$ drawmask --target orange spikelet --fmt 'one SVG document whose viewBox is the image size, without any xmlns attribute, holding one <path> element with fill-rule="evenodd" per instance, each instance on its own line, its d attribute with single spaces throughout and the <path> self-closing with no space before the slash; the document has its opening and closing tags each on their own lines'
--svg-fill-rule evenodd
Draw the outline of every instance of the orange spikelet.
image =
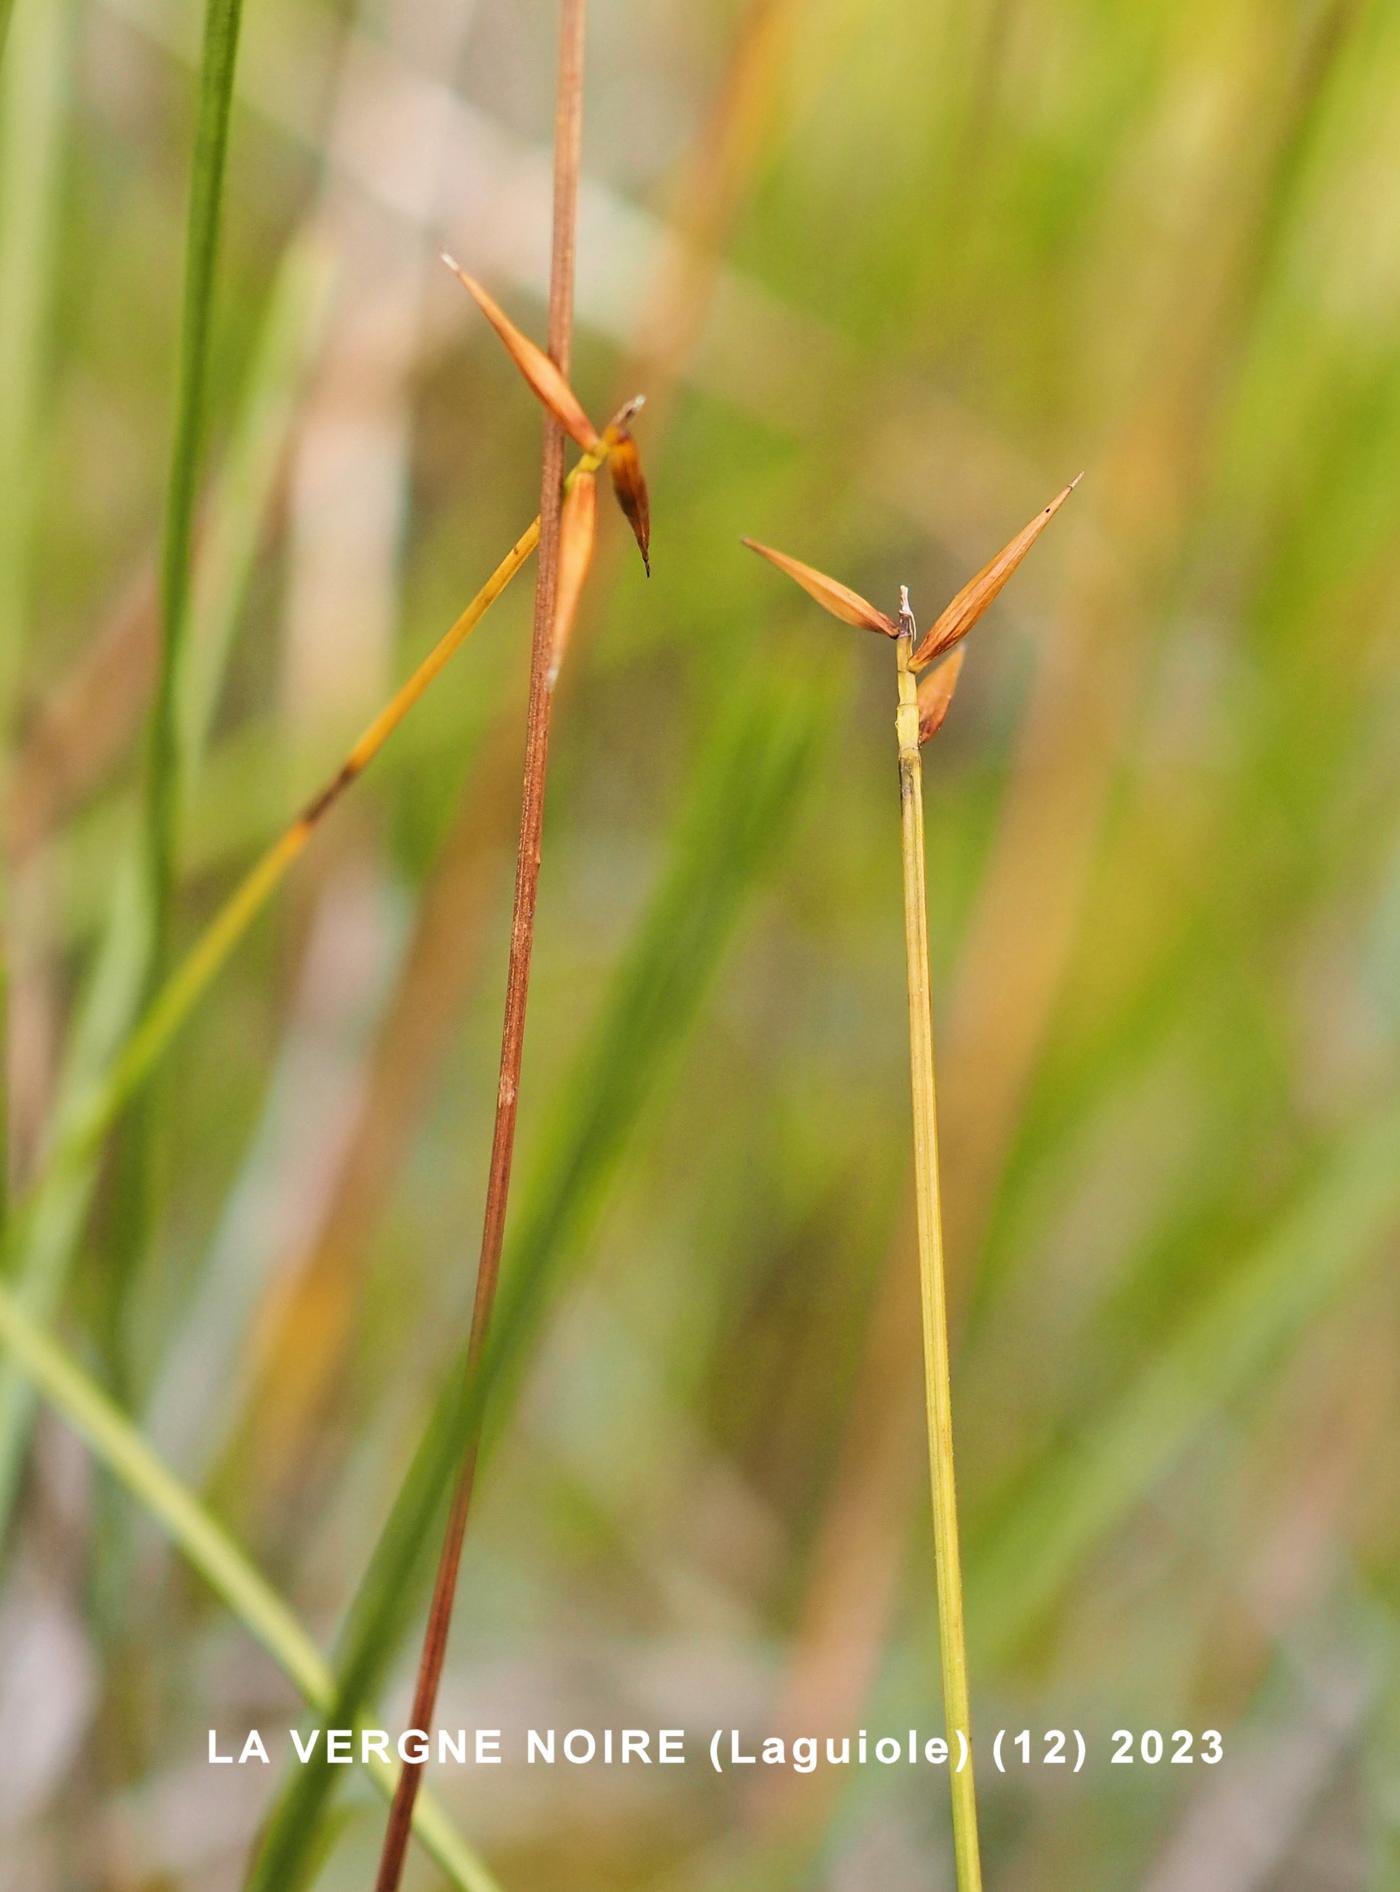
<svg viewBox="0 0 1400 1892">
<path fill-rule="evenodd" d="M 805 590 L 831 614 L 846 624 L 879 632 L 891 637 L 898 636 L 899 624 L 855 591 L 806 564 L 751 539 L 745 537 L 741 542 L 777 567 Z"/>
<path fill-rule="evenodd" d="M 602 449 L 600 437 L 565 378 L 551 358 L 513 324 L 489 293 L 445 251 L 441 258 L 463 284 L 497 332 L 528 384 L 551 414 L 584 451 L 592 453 Z"/>
<path fill-rule="evenodd" d="M 558 569 L 548 685 L 554 687 L 565 655 L 593 554 L 596 524 L 596 481 L 591 471 L 576 474 L 564 498 L 561 515 Z"/>
<path fill-rule="evenodd" d="M 616 498 L 634 533 L 646 573 L 649 578 L 650 511 L 648 491 L 635 441 L 625 427 L 609 428 L 613 441 L 607 462 Z"/>
<path fill-rule="evenodd" d="M 1057 494 L 1051 502 L 957 593 L 922 639 L 911 660 L 914 669 L 920 669 L 962 640 L 998 595 L 1035 542 L 1079 483 L 1082 473 Z"/>
<path fill-rule="evenodd" d="M 919 741 L 921 746 L 937 733 L 947 716 L 963 664 L 965 651 L 960 647 L 925 675 L 918 684 L 917 701 L 919 724 Z"/>
</svg>

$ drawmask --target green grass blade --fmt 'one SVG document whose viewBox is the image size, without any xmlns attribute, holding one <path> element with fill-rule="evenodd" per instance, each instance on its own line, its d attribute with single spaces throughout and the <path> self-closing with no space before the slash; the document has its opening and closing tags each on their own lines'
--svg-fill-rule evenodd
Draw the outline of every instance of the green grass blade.
<svg viewBox="0 0 1400 1892">
<path fill-rule="evenodd" d="M 830 709 L 827 693 L 815 688 L 795 698 L 765 681 L 725 721 L 698 776 L 688 818 L 677 833 L 671 864 L 622 967 L 572 1080 L 561 1086 L 539 1157 L 522 1195 L 516 1234 L 508 1235 L 497 1316 L 480 1372 L 468 1378 L 462 1360 L 451 1370 L 351 1607 L 336 1659 L 339 1685 L 332 1725 L 353 1717 L 383 1682 L 415 1613 L 456 1467 L 481 1430 L 489 1396 L 498 1429 L 566 1258 L 578 1256 L 643 1110 L 698 1008 L 742 904 L 790 826 L 799 787 Z M 249 1879 L 249 1892 L 282 1892 L 299 1885 L 335 1782 L 331 1767 L 300 1768 L 279 1800 Z"/>
<path fill-rule="evenodd" d="M 159 655 L 149 726 L 141 844 L 143 893 L 149 907 L 148 960 L 142 971 L 142 997 L 148 1001 L 158 989 L 168 959 L 179 829 L 188 789 L 189 761 L 180 719 L 187 654 L 195 513 L 206 424 L 214 284 L 222 219 L 223 191 L 242 0 L 206 0 L 200 91 L 189 201 L 178 385 L 161 566 Z M 117 1148 L 100 1324 L 114 1372 L 125 1382 L 131 1366 L 126 1312 L 133 1282 L 150 1247 L 154 1214 L 154 1108 L 149 1099 L 141 1099 Z"/>
<path fill-rule="evenodd" d="M 0 525 L 0 798 L 5 794 L 17 687 L 28 636 L 29 598 L 35 529 L 44 473 L 44 413 L 49 396 L 54 277 L 61 227 L 60 200 L 65 123 L 72 92 L 73 9 L 68 0 L 44 0 L 25 21 L 24 57 L 0 70 L 0 353 Z M 9 895 L 6 863 L 0 862 L 0 1229 L 6 1220 L 10 1177 L 9 1132 Z M 0 5 L 0 54 L 11 15 L 9 0 Z"/>
<path fill-rule="evenodd" d="M 66 0 L 46 0 L 25 18 L 24 60 L 10 62 L 0 86 L 0 489 L 6 496 L 0 512 L 0 707 L 8 737 L 19 658 L 27 626 L 35 518 L 43 472 L 43 414 L 50 377 L 54 275 L 62 222 L 60 203 L 64 122 L 71 92 L 72 12 Z"/>
<path fill-rule="evenodd" d="M 152 979 L 159 976 L 174 868 L 177 827 L 187 771 L 179 715 L 187 637 L 195 509 L 205 428 L 214 282 L 222 217 L 223 189 L 242 0 L 207 0 L 199 106 L 188 218 L 184 304 L 176 417 L 167 503 L 161 577 L 161 656 L 151 720 L 146 792 L 146 865 L 154 917 Z"/>
<path fill-rule="evenodd" d="M 322 265 L 303 243 L 291 245 L 278 274 L 230 444 L 227 477 L 211 509 L 207 563 L 196 594 L 201 634 L 194 644 L 181 713 L 186 722 L 192 772 L 202 757 L 237 615 L 245 596 L 260 524 L 265 519 L 284 446 L 317 336 L 323 284 Z M 89 1111 L 94 1086 L 116 1058 L 136 1024 L 150 955 L 148 903 L 143 899 L 138 838 L 128 829 L 117 845 L 109 911 L 67 1049 L 51 1136 L 51 1148 L 66 1148 Z M 2 1273 L 13 1277 L 27 1312 L 40 1321 L 52 1318 L 64 1290 L 92 1188 L 95 1159 L 89 1148 L 15 1215 L 4 1240 Z M 0 1362 L 0 1539 L 6 1532 L 28 1437 L 33 1400 L 24 1380 Z"/>
<path fill-rule="evenodd" d="M 67 1049 L 56 1115 L 56 1136 L 63 1136 L 67 1119 L 96 1076 L 114 1056 L 136 1012 L 147 951 L 143 931 L 146 915 L 134 853 L 128 853 L 115 870 L 110 917 L 87 981 Z M 16 1293 L 29 1314 L 41 1321 L 52 1317 L 64 1290 L 94 1183 L 95 1163 L 91 1160 L 58 1176 L 37 1200 L 13 1212 L 5 1233 L 3 1274 L 14 1279 Z M 7 1535 L 24 1460 L 33 1410 L 32 1393 L 24 1377 L 0 1363 L 0 1537 Z"/>
<path fill-rule="evenodd" d="M 212 1515 L 164 1463 L 106 1394 L 24 1310 L 7 1288 L 0 1286 L 0 1342 L 32 1385 L 84 1437 L 96 1457 L 113 1472 L 246 1630 L 275 1660 L 313 1709 L 328 1710 L 335 1695 L 335 1679 L 330 1667 L 293 1612 Z M 498 1892 L 495 1880 L 434 1803 L 415 1824 L 420 1837 L 461 1892 Z M 392 1798 L 395 1769 L 373 1759 L 366 1768 L 381 1794 Z"/>
<path fill-rule="evenodd" d="M 1076 1450 L 1056 1452 L 1043 1472 L 1020 1491 L 1005 1521 L 978 1544 L 969 1565 L 978 1650 L 994 1660 L 1006 1659 L 1037 1624 L 1092 1548 L 1150 1488 L 1215 1412 L 1304 1334 L 1400 1219 L 1400 1114 L 1393 1111 L 1345 1138 L 1313 1185 L 1255 1254 L 1234 1270 L 1189 1314 L 1110 1410 L 1082 1429 Z"/>
<path fill-rule="evenodd" d="M 323 334 L 335 264 L 320 235 L 311 229 L 289 241 L 274 281 L 236 426 L 219 474 L 217 498 L 203 536 L 191 599 L 191 639 L 176 711 L 182 753 L 203 761 L 243 606 L 287 444 L 295 406 Z"/>
</svg>

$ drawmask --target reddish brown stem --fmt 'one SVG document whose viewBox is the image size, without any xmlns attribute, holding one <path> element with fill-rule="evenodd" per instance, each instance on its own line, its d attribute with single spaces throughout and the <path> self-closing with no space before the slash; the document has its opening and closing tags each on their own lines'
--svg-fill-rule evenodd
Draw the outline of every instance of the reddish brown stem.
<svg viewBox="0 0 1400 1892">
<path fill-rule="evenodd" d="M 536 589 L 516 881 L 502 1037 L 499 1086 L 480 1257 L 468 1347 L 468 1373 L 475 1369 L 487 1337 L 497 1287 L 511 1177 L 539 875 L 551 708 L 549 677 L 558 563 L 565 435 L 551 416 L 545 423 L 540 500 L 541 535 Z M 554 143 L 554 189 L 548 339 L 548 351 L 563 374 L 568 375 L 572 324 L 576 218 L 581 142 L 585 0 L 562 0 Z M 427 1733 L 433 1724 L 475 1474 L 474 1450 L 460 1473 L 436 1576 L 414 1695 L 411 1726 Z M 389 1816 L 375 1892 L 398 1892 L 423 1763 L 405 1763 Z"/>
</svg>

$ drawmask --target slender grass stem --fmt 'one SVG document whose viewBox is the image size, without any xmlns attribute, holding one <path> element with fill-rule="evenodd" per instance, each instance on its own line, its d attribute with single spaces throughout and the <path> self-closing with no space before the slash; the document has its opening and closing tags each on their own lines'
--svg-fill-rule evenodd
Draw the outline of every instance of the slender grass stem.
<svg viewBox="0 0 1400 1892">
<path fill-rule="evenodd" d="M 23 657 L 31 636 L 29 605 L 46 446 L 45 424 L 53 330 L 53 294 L 60 242 L 66 120 L 72 95 L 73 7 L 47 0 L 26 18 L 21 64 L 4 69 L 0 98 L 0 490 L 6 497 L 0 516 L 0 796 L 10 802 L 15 713 Z M 8 1212 L 11 1165 L 10 1128 L 11 881 L 13 838 L 8 825 L 0 841 L 0 1228 Z M 0 52 L 3 56 L 10 11 L 9 0 L 0 0 Z"/>
<path fill-rule="evenodd" d="M 334 1672 L 291 1609 L 202 1503 L 154 1451 L 128 1418 L 40 1325 L 32 1320 L 7 1288 L 0 1283 L 0 1343 L 35 1389 L 83 1436 L 94 1453 L 168 1535 L 248 1633 L 268 1651 L 312 1708 L 329 1710 L 337 1693 Z M 436 1804 L 424 1799 L 416 1810 L 415 1825 L 426 1846 L 460 1892 L 499 1892 L 494 1880 Z M 388 1799 L 395 1779 L 390 1764 L 371 1755 L 364 1764 L 379 1791 Z"/>
<path fill-rule="evenodd" d="M 183 771 L 178 710 L 187 626 L 199 461 L 204 436 L 214 281 L 222 217 L 223 186 L 242 0 L 207 0 L 200 99 L 190 199 L 178 397 L 161 570 L 161 659 L 151 720 L 147 785 L 147 867 L 155 925 L 152 971 L 158 977 L 170 894 Z"/>
<path fill-rule="evenodd" d="M 541 476 L 540 532 L 517 867 L 497 1099 L 480 1256 L 467 1353 L 467 1372 L 477 1371 L 487 1341 L 499 1277 L 512 1168 L 537 899 L 552 700 L 555 613 L 563 493 L 564 431 L 551 413 L 545 422 Z M 548 354 L 567 380 L 571 347 L 577 205 L 581 155 L 585 0 L 561 0 L 554 136 L 553 212 L 548 333 Z M 436 1574 L 412 1706 L 412 1726 L 427 1731 L 433 1723 L 476 1471 L 476 1449 L 471 1447 L 460 1472 Z M 375 1884 L 377 1892 L 398 1892 L 423 1764 L 406 1762 L 391 1810 Z"/>
<path fill-rule="evenodd" d="M 207 417 L 215 282 L 222 224 L 224 183 L 243 0 L 206 0 L 198 107 L 188 209 L 178 379 L 161 557 L 159 658 L 148 728 L 140 852 L 145 937 L 139 992 L 144 1003 L 153 999 L 168 968 L 180 826 L 188 796 L 191 757 L 181 729 L 180 707 L 189 652 L 190 604 L 196 509 Z M 99 1322 L 113 1370 L 125 1380 L 134 1350 L 126 1327 L 134 1283 L 150 1247 L 155 1223 L 155 1121 L 149 1104 L 135 1111 L 118 1151 L 112 1186 L 111 1231 L 101 1285 Z"/>
<path fill-rule="evenodd" d="M 956 1882 L 960 1892 L 979 1892 L 982 1884 L 977 1823 L 956 1498 L 928 942 L 922 785 L 916 681 L 910 662 L 915 632 L 906 604 L 896 645 L 898 686 L 897 732 L 902 831 L 902 852 L 917 1219 L 929 1459 L 934 1532 L 940 1651 L 946 1729 L 948 1738 Z"/>
<path fill-rule="evenodd" d="M 221 476 L 206 501 L 195 604 L 202 635 L 191 646 L 181 718 L 183 744 L 192 773 L 202 765 L 238 619 L 270 506 L 305 368 L 314 350 L 327 263 L 318 241 L 311 235 L 297 238 L 285 252 L 233 414 Z M 147 955 L 141 888 L 141 833 L 131 834 L 122 809 L 85 876 L 103 900 L 101 933 L 83 977 L 49 1114 L 47 1151 L 59 1151 L 143 1013 Z M 0 1246 L 0 1269 L 12 1275 L 26 1312 L 41 1322 L 55 1315 L 71 1270 L 92 1190 L 92 1160 L 69 1169 L 68 1181 L 44 1189 L 42 1207 L 32 1197 L 24 1213 L 16 1202 L 16 1237 Z M 33 1406 L 32 1393 L 6 1362 L 0 1362 L 0 1560 L 11 1519 Z M 18 779 L 11 784 L 10 829 L 12 846 L 29 849 L 51 824 L 56 811 Z M 46 725 L 64 756 L 97 706 L 90 694 L 63 734 L 64 712 Z M 86 688 L 101 691 L 114 673 L 100 663 Z M 111 640 L 124 660 L 130 647 L 125 631 Z M 139 626 L 141 599 L 126 609 Z M 44 17 L 58 10 L 39 0 Z"/>
</svg>

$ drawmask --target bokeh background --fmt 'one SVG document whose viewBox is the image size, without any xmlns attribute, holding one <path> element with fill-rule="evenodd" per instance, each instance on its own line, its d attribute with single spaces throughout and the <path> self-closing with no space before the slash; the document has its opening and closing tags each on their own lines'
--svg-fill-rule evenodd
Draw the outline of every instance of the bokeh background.
<svg viewBox="0 0 1400 1892">
<path fill-rule="evenodd" d="M 830 621 L 736 543 L 747 532 L 823 565 L 887 604 L 906 581 L 924 619 L 1081 466 L 1085 483 L 974 638 L 954 714 L 927 757 L 933 927 L 971 1658 L 978 1729 L 1082 1729 L 1087 1767 L 982 1776 L 988 1883 L 1025 1892 L 1357 1892 L 1398 1886 L 1396 1231 L 1400 1227 L 1399 236 L 1400 11 L 1364 0 L 877 4 L 872 0 L 593 1 L 574 382 L 596 418 L 638 389 L 656 524 L 649 585 L 612 509 L 558 708 L 508 1268 L 544 1282 L 517 1372 L 498 1389 L 441 1709 L 447 1724 L 937 1731 L 939 1703 L 919 1380 L 889 650 Z M 494 1095 L 527 660 L 530 583 L 521 579 L 327 825 L 151 1085 L 155 1199 L 133 1225 L 115 1137 L 90 1204 L 50 1242 L 42 1320 L 330 1650 L 468 1318 Z M 194 611 L 199 736 L 182 832 L 176 944 L 184 944 L 517 535 L 536 505 L 539 411 L 436 252 L 445 244 L 542 334 L 554 41 L 550 13 L 493 0 L 249 0 L 232 134 Z M 155 658 L 155 576 L 170 455 L 200 10 L 168 0 L 16 0 L 0 74 L 0 560 L 13 1175 L 32 1176 L 116 953 Z M 208 1767 L 205 1739 L 297 1723 L 297 1689 L 67 1426 L 42 1410 L 5 1511 L 0 1646 L 0 1876 L 15 1892 L 237 1886 L 282 1768 Z M 723 1778 L 689 1769 L 437 1774 L 441 1801 L 505 1890 L 921 1892 L 951 1885 L 944 1778 L 897 1768 Z M 318 1844 L 319 1885 L 368 1883 L 383 1809 L 359 1772 L 342 1781 Z M 1108 1765 L 1114 1729 L 1222 1730 L 1222 1766 Z M 424 1597 L 402 1594 L 378 1718 L 404 1716 Z"/>
</svg>

